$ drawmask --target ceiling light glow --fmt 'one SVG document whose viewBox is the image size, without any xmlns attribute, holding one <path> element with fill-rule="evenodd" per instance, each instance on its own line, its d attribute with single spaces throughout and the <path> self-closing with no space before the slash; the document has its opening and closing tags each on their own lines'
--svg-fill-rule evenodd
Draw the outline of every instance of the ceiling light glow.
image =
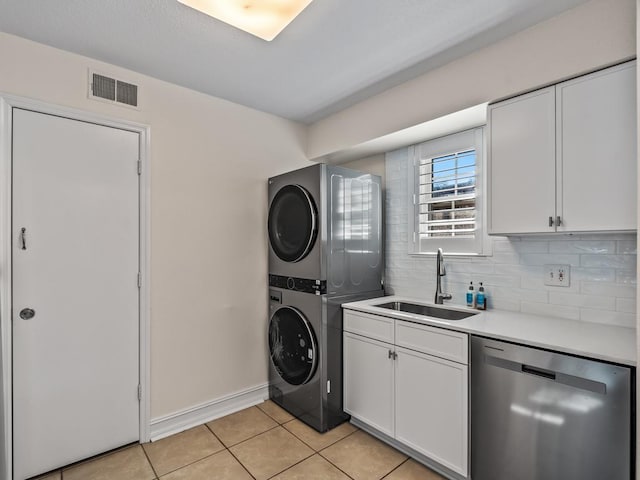
<svg viewBox="0 0 640 480">
<path fill-rule="evenodd" d="M 296 17 L 310 4 L 312 0 L 178 0 L 179 2 L 242 30 L 268 41 L 272 40 Z"/>
</svg>

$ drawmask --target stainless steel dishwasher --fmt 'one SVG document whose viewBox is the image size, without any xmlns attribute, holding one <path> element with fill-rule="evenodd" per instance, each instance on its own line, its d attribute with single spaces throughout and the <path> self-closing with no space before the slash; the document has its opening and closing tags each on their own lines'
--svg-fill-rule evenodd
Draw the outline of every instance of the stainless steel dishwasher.
<svg viewBox="0 0 640 480">
<path fill-rule="evenodd" d="M 631 410 L 632 393 L 630 368 L 473 336 L 471 342 L 471 480 L 629 480 L 633 471 L 632 456 L 633 420 Z"/>
</svg>

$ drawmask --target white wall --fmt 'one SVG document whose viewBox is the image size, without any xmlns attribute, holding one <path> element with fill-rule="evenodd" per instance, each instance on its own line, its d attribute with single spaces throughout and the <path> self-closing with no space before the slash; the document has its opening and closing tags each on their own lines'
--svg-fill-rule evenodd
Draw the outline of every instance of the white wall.
<svg viewBox="0 0 640 480">
<path fill-rule="evenodd" d="M 385 183 L 385 154 L 379 154 L 339 164 L 343 167 L 352 169 L 380 176 L 382 180 L 382 184 L 383 190 Z"/>
<path fill-rule="evenodd" d="M 359 145 L 388 134 L 476 105 L 509 96 L 635 56 L 635 0 L 593 0 L 553 18 L 366 100 L 313 124 L 309 130 L 309 145 L 307 151 L 309 158 L 316 158 Z"/>
<path fill-rule="evenodd" d="M 636 323 L 636 264 L 637 250 L 635 234 L 602 234 L 598 235 L 568 235 L 525 237 L 493 237 L 493 255 L 485 257 L 447 257 L 445 252 L 445 263 L 447 274 L 443 279 L 443 291 L 453 294 L 452 304 L 464 305 L 466 292 L 470 281 L 477 287 L 482 280 L 486 290 L 489 308 L 633 327 Z M 436 284 L 434 256 L 409 256 L 408 251 L 408 172 L 408 148 L 402 148 L 386 155 L 386 251 L 385 290 L 389 293 L 432 300 Z M 565 264 L 571 267 L 570 287 L 545 286 L 543 280 L 543 264 Z"/>
<path fill-rule="evenodd" d="M 0 91 L 151 125 L 151 417 L 155 418 L 267 382 L 266 319 L 267 303 L 266 178 L 305 165 L 305 128 L 292 122 L 87 58 L 0 33 Z M 140 111 L 87 100 L 87 71 L 90 67 L 140 85 Z"/>
</svg>

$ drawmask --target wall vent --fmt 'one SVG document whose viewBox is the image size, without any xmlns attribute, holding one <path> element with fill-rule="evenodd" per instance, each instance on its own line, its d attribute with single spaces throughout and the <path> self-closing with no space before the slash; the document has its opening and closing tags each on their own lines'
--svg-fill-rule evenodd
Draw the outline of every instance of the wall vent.
<svg viewBox="0 0 640 480">
<path fill-rule="evenodd" d="M 89 98 L 102 101 L 124 105 L 136 108 L 138 107 L 138 86 L 133 84 L 91 71 L 89 73 Z"/>
</svg>

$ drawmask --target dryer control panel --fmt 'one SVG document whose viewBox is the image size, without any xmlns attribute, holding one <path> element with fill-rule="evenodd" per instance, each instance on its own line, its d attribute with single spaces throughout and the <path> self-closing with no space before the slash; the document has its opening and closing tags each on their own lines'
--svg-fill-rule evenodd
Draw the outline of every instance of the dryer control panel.
<svg viewBox="0 0 640 480">
<path fill-rule="evenodd" d="M 309 293 L 319 295 L 326 294 L 326 280 L 319 280 L 290 277 L 275 275 L 269 275 L 269 286 L 296 291 L 304 293 Z"/>
</svg>

